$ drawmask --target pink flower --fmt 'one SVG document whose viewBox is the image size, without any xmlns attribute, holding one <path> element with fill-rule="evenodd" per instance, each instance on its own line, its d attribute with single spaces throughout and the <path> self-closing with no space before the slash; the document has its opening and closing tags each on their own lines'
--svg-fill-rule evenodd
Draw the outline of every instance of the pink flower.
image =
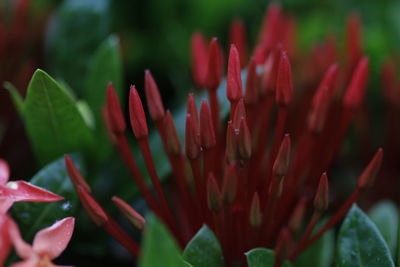
<svg viewBox="0 0 400 267">
<path fill-rule="evenodd" d="M 11 241 L 15 248 L 16 252 L 23 260 L 10 266 L 15 267 L 52 267 L 59 266 L 52 263 L 52 260 L 58 257 L 66 248 L 71 238 L 74 228 L 75 218 L 71 217 L 67 217 L 40 231 L 35 236 L 32 245 L 27 244 L 21 237 L 18 227 L 15 222 L 8 218 L 8 233 Z"/>
<path fill-rule="evenodd" d="M 0 214 L 5 214 L 14 202 L 22 201 L 37 202 L 49 202 L 58 201 L 64 198 L 46 190 L 28 183 L 22 180 L 14 181 L 9 181 L 10 172 L 9 167 L 6 161 L 0 159 Z"/>
</svg>

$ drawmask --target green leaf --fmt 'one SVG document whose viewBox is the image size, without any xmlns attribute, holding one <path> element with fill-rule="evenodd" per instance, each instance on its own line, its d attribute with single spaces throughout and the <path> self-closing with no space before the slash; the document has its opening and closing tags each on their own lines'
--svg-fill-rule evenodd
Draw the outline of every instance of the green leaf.
<svg viewBox="0 0 400 267">
<path fill-rule="evenodd" d="M 110 31 L 111 18 L 109 10 L 109 0 L 65 0 L 60 6 L 54 18 L 51 22 L 47 34 L 47 39 L 48 57 L 46 57 L 49 61 L 50 73 L 58 79 L 63 79 L 77 92 L 82 92 L 85 85 L 85 80 L 81 77 L 86 77 L 88 68 L 92 57 L 99 44 L 109 35 Z"/>
<path fill-rule="evenodd" d="M 397 234 L 398 220 L 399 214 L 395 205 L 395 204 L 389 201 L 381 201 L 374 206 L 369 212 L 369 216 L 375 224 L 388 245 L 393 256 L 395 255 L 397 239 Z"/>
<path fill-rule="evenodd" d="M 24 106 L 24 102 L 22 97 L 20 93 L 16 87 L 11 83 L 6 81 L 3 85 L 5 89 L 7 89 L 10 94 L 17 111 L 18 111 L 19 114 L 22 115 L 23 108 Z"/>
<path fill-rule="evenodd" d="M 255 248 L 245 253 L 245 254 L 247 258 L 248 267 L 273 267 L 275 262 L 275 256 L 273 251 L 269 249 L 261 248 Z M 283 265 L 283 267 L 292 267 L 292 265 L 290 262 L 286 261 Z"/>
<path fill-rule="evenodd" d="M 337 244 L 337 248 L 336 267 L 355 267 L 359 266 L 378 267 L 395 267 L 388 247 L 379 231 L 372 221 L 359 209 L 357 205 L 353 205 L 353 206 L 348 213 L 340 229 Z"/>
<path fill-rule="evenodd" d="M 83 97 L 91 108 L 95 117 L 97 127 L 103 124 L 102 112 L 101 111 L 105 103 L 106 93 L 106 88 L 109 82 L 112 82 L 121 100 L 122 97 L 122 64 L 119 49 L 119 41 L 116 36 L 112 35 L 103 42 L 96 51 L 89 68 L 85 88 L 83 92 Z"/>
<path fill-rule="evenodd" d="M 37 70 L 34 74 L 29 84 L 26 98 L 24 104 L 23 115 L 28 135 L 34 150 L 36 157 L 42 165 L 59 157 L 65 153 L 82 151 L 88 148 L 92 145 L 93 139 L 92 133 L 74 102 L 66 92 L 60 87 L 58 83 L 42 70 Z"/>
<path fill-rule="evenodd" d="M 35 185 L 46 189 L 65 198 L 64 200 L 50 203 L 34 202 L 18 202 L 13 205 L 12 210 L 13 216 L 18 222 L 23 232 L 24 237 L 28 240 L 32 239 L 33 235 L 42 228 L 52 224 L 57 220 L 70 216 L 74 216 L 75 211 L 78 203 L 78 197 L 74 188 L 67 174 L 64 159 L 60 158 L 46 166 L 35 175 L 29 182 Z M 79 170 L 84 174 L 85 174 L 82 157 L 77 154 L 70 155 Z"/>
<path fill-rule="evenodd" d="M 197 232 L 197 233 L 187 245 L 183 253 L 183 258 L 194 266 L 199 267 L 203 266 L 206 267 L 218 267 L 223 266 L 223 256 L 220 244 L 212 231 L 205 225 Z"/>
<path fill-rule="evenodd" d="M 144 235 L 144 239 L 142 245 L 142 253 L 140 258 L 139 267 L 153 267 L 155 266 L 172 267 L 189 266 L 182 260 L 181 252 L 176 242 L 165 227 L 153 214 L 147 216 L 146 225 L 146 229 Z"/>
<path fill-rule="evenodd" d="M 333 228 L 327 232 L 317 241 L 310 247 L 305 251 L 300 254 L 294 264 L 297 267 L 319 267 L 332 266 L 333 257 L 334 249 L 334 233 Z M 324 225 L 323 221 L 319 226 Z M 318 226 L 314 232 L 319 228 Z"/>
</svg>

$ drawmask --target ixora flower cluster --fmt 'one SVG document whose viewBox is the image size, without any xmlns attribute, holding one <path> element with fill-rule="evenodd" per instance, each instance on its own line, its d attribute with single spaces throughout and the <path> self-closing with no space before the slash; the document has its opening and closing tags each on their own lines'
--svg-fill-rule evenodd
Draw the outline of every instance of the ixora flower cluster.
<svg viewBox="0 0 400 267">
<path fill-rule="evenodd" d="M 51 202 L 63 200 L 63 198 L 44 189 L 35 186 L 21 180 L 17 181 L 8 181 L 10 173 L 9 166 L 4 160 L 0 159 L 0 266 L 4 266 L 4 262 L 13 246 L 15 251 L 23 260 L 10 266 L 17 267 L 34 267 L 38 266 L 49 267 L 56 266 L 51 261 L 56 258 L 64 251 L 70 240 L 73 232 L 75 219 L 72 217 L 65 218 L 57 222 L 51 226 L 40 231 L 35 236 L 31 246 L 23 240 L 17 225 L 7 213 L 14 202 L 24 201 L 37 202 Z"/>
<path fill-rule="evenodd" d="M 276 257 L 275 266 L 281 266 L 284 260 L 294 261 L 298 255 L 341 220 L 352 205 L 373 182 L 381 165 L 383 153 L 380 148 L 359 177 L 354 191 L 319 230 L 314 229 L 329 205 L 328 173 L 350 125 L 363 103 L 368 74 L 368 58 L 362 56 L 359 37 L 360 25 L 357 17 L 351 17 L 348 24 L 347 55 L 346 61 L 339 66 L 336 45 L 332 37 L 317 47 L 310 56 L 304 57 L 297 53 L 294 42 L 295 24 L 293 19 L 284 15 L 279 6 L 273 4 L 267 11 L 257 44 L 248 63 L 246 54 L 245 33 L 241 23 L 234 23 L 227 67 L 226 86 L 222 86 L 223 68 L 222 50 L 215 37 L 208 45 L 202 34 L 195 34 L 192 40 L 193 62 L 193 79 L 196 85 L 207 90 L 209 102 L 202 100 L 199 112 L 193 93 L 188 98 L 185 131 L 185 150 L 181 148 L 180 138 L 171 113 L 165 110 L 155 81 L 149 71 L 145 71 L 145 93 L 150 115 L 158 131 L 170 163 L 175 184 L 167 190 L 163 189 L 150 150 L 148 128 L 141 100 L 135 86 L 131 86 L 129 102 L 130 122 L 154 189 L 150 189 L 139 169 L 126 137 L 126 125 L 118 99 L 112 84 L 108 85 L 106 103 L 103 114 L 111 137 L 149 207 L 163 222 L 183 248 L 204 223 L 211 228 L 220 242 L 226 266 L 245 266 L 244 252 L 256 247 L 274 248 Z M 65 156 L 68 173 L 75 186 L 84 207 L 95 223 L 100 226 L 137 257 L 140 247 L 110 216 L 94 198 L 91 189 L 68 156 Z M 130 222 L 141 231 L 145 228 L 145 219 L 120 198 L 114 196 L 113 201 Z M 228 99 L 230 106 L 230 114 L 223 114 L 222 104 Z M 219 98 L 218 93 L 226 87 L 226 99 Z M 242 82 L 243 74 L 247 78 Z"/>
</svg>

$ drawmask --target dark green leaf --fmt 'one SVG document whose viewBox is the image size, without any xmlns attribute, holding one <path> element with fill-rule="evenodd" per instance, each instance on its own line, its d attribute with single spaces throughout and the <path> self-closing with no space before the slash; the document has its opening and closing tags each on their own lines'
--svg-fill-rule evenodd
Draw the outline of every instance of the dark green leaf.
<svg viewBox="0 0 400 267">
<path fill-rule="evenodd" d="M 223 256 L 220 244 L 211 230 L 205 225 L 197 232 L 197 233 L 187 245 L 183 253 L 183 258 L 188 262 L 194 266 L 199 267 L 218 267 L 223 266 Z"/>
<path fill-rule="evenodd" d="M 70 216 L 74 216 L 75 211 L 78 202 L 78 198 L 74 188 L 66 172 L 65 164 L 63 157 L 46 166 L 35 175 L 29 182 L 35 185 L 46 189 L 65 198 L 64 200 L 50 203 L 34 202 L 18 202 L 14 204 L 12 210 L 13 216 L 18 222 L 25 238 L 29 241 L 37 231 L 52 224 L 57 220 Z M 85 174 L 82 157 L 76 154 L 71 155 L 71 157 L 80 171 Z"/>
<path fill-rule="evenodd" d="M 269 249 L 261 248 L 255 248 L 245 253 L 245 254 L 247 258 L 248 267 L 273 267 L 275 262 L 275 256 L 273 251 Z M 291 263 L 286 261 L 283 265 L 283 267 L 292 267 Z"/>
<path fill-rule="evenodd" d="M 152 267 L 157 266 L 170 267 L 174 267 L 189 266 L 183 261 L 180 250 L 176 242 L 161 222 L 153 215 L 148 215 L 146 222 L 146 229 L 144 234 L 144 238 L 142 248 L 142 254 L 140 258 L 139 267 Z"/>
<path fill-rule="evenodd" d="M 297 267 L 323 267 L 332 265 L 334 249 L 334 230 L 330 230 L 324 234 L 321 238 L 305 251 L 301 253 L 294 264 Z M 324 226 L 324 223 L 319 224 Z"/>
<path fill-rule="evenodd" d="M 92 145 L 93 139 L 92 133 L 86 123 L 76 105 L 69 95 L 58 84 L 58 83 L 42 70 L 37 70 L 34 74 L 29 84 L 27 92 L 27 96 L 24 103 L 23 115 L 28 135 L 33 147 L 36 157 L 42 165 L 59 157 L 65 153 L 80 151 L 84 150 Z"/>
<path fill-rule="evenodd" d="M 394 257 L 395 254 L 397 239 L 397 235 L 398 219 L 399 215 L 395 204 L 389 201 L 381 201 L 374 206 L 369 212 L 369 216 L 375 224 L 379 230 L 381 234 L 387 243 Z"/>
<path fill-rule="evenodd" d="M 77 92 L 82 92 L 85 85 L 85 79 L 91 58 L 100 43 L 109 35 L 110 27 L 109 0 L 68 0 L 63 2 L 54 18 L 51 22 L 47 38 L 48 56 L 50 69 L 50 73 L 58 79 L 63 79 Z"/>
<path fill-rule="evenodd" d="M 340 229 L 337 244 L 337 248 L 336 267 L 359 267 L 363 266 L 374 267 L 395 267 L 388 247 L 379 231 L 371 220 L 355 205 L 353 206 L 347 215 Z"/>
</svg>

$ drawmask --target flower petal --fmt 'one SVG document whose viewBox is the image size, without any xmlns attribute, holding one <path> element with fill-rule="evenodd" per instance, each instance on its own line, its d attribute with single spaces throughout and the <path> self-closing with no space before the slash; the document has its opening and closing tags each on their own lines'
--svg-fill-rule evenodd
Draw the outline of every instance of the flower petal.
<svg viewBox="0 0 400 267">
<path fill-rule="evenodd" d="M 8 233 L 8 220 L 7 215 L 3 214 L 0 213 L 0 266 L 4 266 L 4 262 L 6 259 L 9 253 L 11 246 L 11 244 Z"/>
<path fill-rule="evenodd" d="M 0 160 L 0 185 L 3 185 L 8 181 L 10 172 L 8 164 L 5 160 L 1 159 Z"/>
<path fill-rule="evenodd" d="M 24 181 L 15 181 L 6 183 L 8 191 L 5 195 L 7 195 L 15 201 L 21 201 L 42 202 L 49 202 L 58 201 L 64 199 L 64 198 L 44 189 L 31 184 Z"/>
<path fill-rule="evenodd" d="M 0 214 L 5 214 L 13 204 L 14 202 L 14 200 L 10 198 L 6 197 L 0 197 Z M 3 192 L 1 186 L 0 189 L 0 194 L 1 196 Z"/>
<path fill-rule="evenodd" d="M 22 239 L 18 227 L 15 222 L 11 219 L 8 219 L 8 231 L 10 239 L 13 244 L 17 254 L 22 258 L 25 259 L 29 259 L 32 254 L 32 247 Z M 25 265 L 28 266 L 30 265 Z"/>
<path fill-rule="evenodd" d="M 71 238 L 73 232 L 74 226 L 75 218 L 71 217 L 67 217 L 57 222 L 51 226 L 47 228 L 43 229 L 36 234 L 33 243 L 33 248 L 35 252 L 42 255 L 42 253 L 46 255 L 51 259 L 58 257 L 66 248 Z"/>
</svg>

